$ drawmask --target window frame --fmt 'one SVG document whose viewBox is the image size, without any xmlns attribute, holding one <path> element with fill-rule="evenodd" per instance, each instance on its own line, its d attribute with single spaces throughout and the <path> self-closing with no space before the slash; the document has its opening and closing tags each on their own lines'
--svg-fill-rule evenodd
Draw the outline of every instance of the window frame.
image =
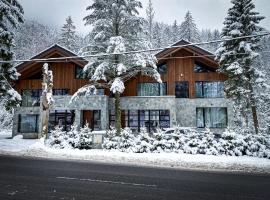
<svg viewBox="0 0 270 200">
<path fill-rule="evenodd" d="M 82 74 L 83 71 L 83 67 L 81 67 L 77 65 L 75 65 L 75 69 L 74 78 L 77 80 L 85 79 L 84 74 L 83 72 Z M 80 69 L 81 70 L 81 74 L 80 73 L 81 77 L 77 77 L 77 69 Z"/>
<path fill-rule="evenodd" d="M 157 72 L 158 70 L 159 74 L 163 75 L 161 74 L 167 74 L 168 70 L 168 66 L 166 62 L 164 62 L 162 63 L 157 65 Z M 162 66 L 166 66 L 166 69 L 163 71 L 160 70 Z"/>
<path fill-rule="evenodd" d="M 18 133 L 37 133 L 39 132 L 39 122 L 38 124 L 39 120 L 39 114 L 19 114 L 18 117 Z M 34 116 L 35 118 L 35 130 L 34 132 L 30 131 L 31 132 L 27 131 L 23 132 L 21 130 L 21 125 L 22 125 L 21 123 L 22 119 L 22 115 L 27 116 Z"/>
<path fill-rule="evenodd" d="M 178 98 L 187 98 L 185 99 L 190 98 L 189 91 L 190 91 L 189 86 L 189 81 L 176 81 L 175 84 L 175 97 Z M 176 94 L 176 88 L 177 84 L 179 84 L 180 83 L 187 83 L 187 97 L 178 97 Z"/>
<path fill-rule="evenodd" d="M 198 128 L 207 128 L 205 127 L 209 128 L 224 129 L 228 127 L 228 108 L 226 107 L 196 107 L 196 127 Z M 223 127 L 207 127 L 206 124 L 206 109 L 224 109 L 225 111 L 226 119 L 225 117 L 226 123 L 224 124 L 227 124 Z M 198 110 L 201 109 L 203 113 L 202 112 L 203 120 L 203 127 L 202 126 L 198 126 Z"/>
<path fill-rule="evenodd" d="M 225 88 L 224 81 L 219 80 L 217 81 L 195 81 L 195 98 L 199 98 L 203 99 L 208 98 L 225 98 L 225 93 L 222 94 L 224 95 L 222 96 L 209 97 L 205 96 L 204 84 L 205 85 L 207 83 L 223 83 L 223 87 L 224 85 L 223 89 Z M 202 96 L 197 96 L 197 83 L 201 83 L 201 87 L 200 88 Z M 222 91 L 224 92 L 224 90 Z"/>
<path fill-rule="evenodd" d="M 159 82 L 140 82 L 142 83 L 138 83 L 137 88 L 137 96 L 146 97 L 150 95 L 143 96 L 138 94 L 140 93 L 140 88 L 142 84 L 158 84 L 158 91 L 159 95 L 157 96 L 166 96 L 168 93 L 168 89 L 167 82 L 157 83 Z M 162 85 L 165 85 L 165 95 L 161 95 L 162 87 Z M 155 96 L 149 96 L 152 97 L 157 97 Z"/>
<path fill-rule="evenodd" d="M 213 69 L 205 64 L 199 61 L 194 61 L 193 72 L 196 73 L 215 73 L 216 71 L 217 70 Z M 196 65 L 197 65 L 204 69 L 205 70 L 207 71 L 203 71 L 199 72 L 201 71 L 196 71 L 195 69 Z"/>
</svg>

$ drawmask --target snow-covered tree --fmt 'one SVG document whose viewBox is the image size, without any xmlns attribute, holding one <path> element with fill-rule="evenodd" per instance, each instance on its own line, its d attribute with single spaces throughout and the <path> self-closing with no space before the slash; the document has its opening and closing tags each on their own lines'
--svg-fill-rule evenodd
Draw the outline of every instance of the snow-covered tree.
<svg viewBox="0 0 270 200">
<path fill-rule="evenodd" d="M 16 45 L 14 48 L 15 56 L 16 54 L 16 59 L 28 59 L 32 57 L 38 53 L 51 46 L 59 41 L 60 33 L 60 31 L 56 28 L 50 25 L 45 24 L 40 22 L 36 20 L 32 20 L 26 19 L 24 23 L 20 25 L 18 29 L 15 30 L 15 36 L 14 40 Z"/>
<path fill-rule="evenodd" d="M 19 102 L 21 101 L 21 97 L 12 87 L 12 82 L 18 79 L 19 75 L 15 67 L 14 68 L 14 63 L 8 62 L 5 63 L 5 61 L 10 61 L 14 58 L 14 54 L 12 50 L 14 38 L 14 28 L 17 28 L 19 23 L 23 23 L 23 16 L 24 12 L 22 7 L 17 0 L 1 0 L 0 3 L 0 98 L 6 97 L 7 101 L 6 106 L 8 108 L 15 106 L 19 106 Z"/>
<path fill-rule="evenodd" d="M 189 11 L 188 11 L 185 16 L 185 18 L 180 27 L 181 38 L 186 40 L 190 42 L 199 42 L 200 40 L 200 35 L 197 27 L 192 16 L 191 12 Z"/>
<path fill-rule="evenodd" d="M 121 128 L 121 119 L 120 96 L 125 89 L 124 82 L 140 73 L 150 76 L 160 82 L 161 82 L 160 76 L 156 69 L 156 58 L 149 52 L 139 53 L 141 52 L 126 53 L 124 52 L 136 51 L 149 48 L 148 43 L 141 38 L 143 19 L 138 16 L 139 14 L 138 9 L 142 7 L 141 3 L 136 0 L 94 0 L 94 3 L 87 8 L 91 13 L 84 18 L 86 25 L 92 25 L 92 34 L 94 35 L 93 50 L 99 56 L 95 58 L 91 58 L 91 61 L 85 66 L 84 71 L 91 81 L 89 87 L 89 89 L 91 84 L 97 85 L 104 88 L 108 88 L 115 95 L 115 104 L 116 126 L 118 134 L 120 134 Z M 87 92 L 87 87 L 86 85 L 81 92 Z"/>
<path fill-rule="evenodd" d="M 171 30 L 172 34 L 172 42 L 174 43 L 178 41 L 180 37 L 179 28 L 176 20 L 175 20 L 172 26 L 172 32 Z"/>
<path fill-rule="evenodd" d="M 147 27 L 147 34 L 149 38 L 150 43 L 152 44 L 153 32 L 154 20 L 155 12 L 153 6 L 152 0 L 149 0 L 148 5 L 146 9 L 146 13 Z"/>
<path fill-rule="evenodd" d="M 72 51 L 76 51 L 77 50 L 76 37 L 76 28 L 72 19 L 71 16 L 69 16 L 66 18 L 66 22 L 63 26 L 61 30 L 61 37 L 59 41 L 60 45 L 61 45 L 68 49 Z"/>
<path fill-rule="evenodd" d="M 256 67 L 255 63 L 259 56 L 256 52 L 260 49 L 259 45 L 260 37 L 245 38 L 233 39 L 237 37 L 253 35 L 258 35 L 262 29 L 258 26 L 259 22 L 265 17 L 260 16 L 259 13 L 254 11 L 255 6 L 252 0 L 231 0 L 232 6 L 228 11 L 227 17 L 225 18 L 224 27 L 221 34 L 222 38 L 228 40 L 223 42 L 222 42 L 217 52 L 217 57 L 219 61 L 220 67 L 219 71 L 226 74 L 229 77 L 225 84 L 225 91 L 228 97 L 232 99 L 235 103 L 236 115 L 241 116 L 245 119 L 246 126 L 248 126 L 248 120 L 250 115 L 252 115 L 255 133 L 258 133 L 259 127 L 256 98 L 257 96 L 255 88 L 262 83 L 262 79 Z"/>
</svg>

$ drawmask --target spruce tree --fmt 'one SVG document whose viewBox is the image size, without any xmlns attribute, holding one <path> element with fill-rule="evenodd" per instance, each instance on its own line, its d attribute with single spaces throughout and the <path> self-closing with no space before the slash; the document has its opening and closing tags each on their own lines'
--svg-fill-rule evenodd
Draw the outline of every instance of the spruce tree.
<svg viewBox="0 0 270 200">
<path fill-rule="evenodd" d="M 149 38 L 150 43 L 152 44 L 153 32 L 154 20 L 155 12 L 153 7 L 152 0 L 149 0 L 148 5 L 146 9 L 146 15 L 147 19 L 146 17 L 147 23 L 147 34 Z"/>
<path fill-rule="evenodd" d="M 92 25 L 92 35 L 95 37 L 92 45 L 93 50 L 97 55 L 96 59 L 91 58 L 89 64 L 85 66 L 84 70 L 86 75 L 90 78 L 91 83 L 80 90 L 79 92 L 87 92 L 91 84 L 97 85 L 104 88 L 108 88 L 114 94 L 115 100 L 115 116 L 117 133 L 120 134 L 121 128 L 121 118 L 120 95 L 125 90 L 124 82 L 140 73 L 150 76 L 161 82 L 160 76 L 156 69 L 156 59 L 150 52 L 126 54 L 124 52 L 140 50 L 150 48 L 144 45 L 149 43 L 145 41 L 140 37 L 142 32 L 143 19 L 138 16 L 139 14 L 138 9 L 143 7 L 138 0 L 94 0 L 94 3 L 87 8 L 91 13 L 84 18 L 86 25 Z M 106 56 L 97 56 L 101 54 L 109 54 Z"/>
<path fill-rule="evenodd" d="M 63 26 L 61 30 L 61 35 L 60 44 L 64 47 L 72 51 L 75 51 L 77 49 L 76 46 L 76 28 L 72 19 L 71 16 L 69 16 L 66 18 L 66 22 Z"/>
<path fill-rule="evenodd" d="M 8 99 L 6 106 L 8 109 L 14 106 L 18 106 L 21 99 L 20 95 L 12 88 L 12 83 L 18 79 L 19 75 L 13 63 L 7 62 L 4 61 L 11 61 L 14 57 L 12 50 L 13 46 L 14 46 L 13 42 L 14 38 L 14 28 L 17 28 L 19 23 L 23 23 L 23 14 L 24 12 L 22 7 L 17 0 L 1 0 L 0 3 L 0 97 Z"/>
<path fill-rule="evenodd" d="M 179 39 L 179 28 L 176 20 L 175 20 L 172 26 L 172 42 L 174 43 L 178 41 Z"/>
<path fill-rule="evenodd" d="M 254 11 L 255 6 L 251 0 L 231 0 L 232 6 L 228 11 L 227 17 L 225 18 L 224 27 L 221 34 L 222 39 L 234 39 L 234 40 L 229 40 L 222 42 L 217 52 L 217 57 L 219 61 L 220 67 L 219 71 L 226 74 L 229 77 L 225 84 L 226 85 L 225 90 L 227 97 L 231 98 L 235 103 L 236 115 L 240 115 L 244 118 L 243 122 L 248 126 L 249 113 L 251 113 L 253 119 L 254 129 L 257 134 L 259 130 L 259 126 L 257 110 L 255 88 L 259 80 L 259 76 L 254 64 L 259 55 L 256 51 L 258 51 L 260 47 L 259 45 L 260 37 L 244 38 L 235 39 L 237 37 L 254 35 L 258 35 L 262 29 L 258 26 L 259 22 L 265 17 L 260 16 L 259 13 Z"/>
<path fill-rule="evenodd" d="M 184 22 L 183 21 L 180 27 L 181 38 L 186 40 L 190 42 L 199 42 L 200 40 L 200 35 L 197 27 L 192 16 L 191 12 L 189 10 L 186 14 Z"/>
</svg>

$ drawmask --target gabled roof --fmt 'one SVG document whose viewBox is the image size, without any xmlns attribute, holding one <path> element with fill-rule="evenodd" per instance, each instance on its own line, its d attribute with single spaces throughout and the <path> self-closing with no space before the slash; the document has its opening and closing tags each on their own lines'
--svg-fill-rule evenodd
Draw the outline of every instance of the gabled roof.
<svg viewBox="0 0 270 200">
<path fill-rule="evenodd" d="M 55 44 L 51 46 L 37 54 L 28 60 L 39 59 L 53 58 L 52 56 L 56 54 L 60 55 L 60 57 L 72 57 L 65 60 L 68 62 L 72 62 L 82 66 L 86 65 L 89 62 L 85 59 L 81 58 L 71 58 L 79 56 L 77 55 L 73 52 L 63 47 L 58 44 Z M 23 70 L 24 68 L 32 65 L 36 63 L 34 62 L 28 61 L 30 62 L 23 62 L 19 64 L 16 66 L 18 71 Z M 56 61 L 57 63 L 57 60 Z"/>
<path fill-rule="evenodd" d="M 166 58 L 164 57 L 169 57 L 174 53 L 180 50 L 181 49 L 185 49 L 190 51 L 194 53 L 194 55 L 202 56 L 206 55 L 208 55 L 202 58 L 205 59 L 213 63 L 217 64 L 217 63 L 214 58 L 215 58 L 214 54 L 211 52 L 203 48 L 198 46 L 199 45 L 190 45 L 191 43 L 187 41 L 182 39 L 169 47 L 161 51 L 156 54 L 157 59 Z M 182 45 L 184 47 L 181 47 Z M 180 47 L 178 47 L 179 45 Z"/>
</svg>

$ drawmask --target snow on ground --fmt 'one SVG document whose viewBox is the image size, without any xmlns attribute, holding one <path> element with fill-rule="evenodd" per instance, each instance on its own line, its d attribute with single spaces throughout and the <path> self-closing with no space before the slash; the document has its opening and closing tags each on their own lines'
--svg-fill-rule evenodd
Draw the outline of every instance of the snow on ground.
<svg viewBox="0 0 270 200">
<path fill-rule="evenodd" d="M 130 153 L 125 153 L 114 151 L 101 150 L 55 149 L 49 148 L 44 145 L 44 139 L 29 140 L 23 139 L 19 136 L 18 136 L 13 139 L 6 139 L 11 137 L 11 131 L 0 131 L 0 154 L 9 155 L 25 156 L 56 159 L 88 161 L 115 164 L 119 164 L 136 165 L 158 167 L 204 170 L 216 171 L 214 170 L 223 171 L 236 171 L 260 173 L 270 173 L 270 159 L 256 158 L 244 156 L 243 157 L 223 156 L 197 155 L 168 153 L 146 153 L 142 154 Z"/>
</svg>

